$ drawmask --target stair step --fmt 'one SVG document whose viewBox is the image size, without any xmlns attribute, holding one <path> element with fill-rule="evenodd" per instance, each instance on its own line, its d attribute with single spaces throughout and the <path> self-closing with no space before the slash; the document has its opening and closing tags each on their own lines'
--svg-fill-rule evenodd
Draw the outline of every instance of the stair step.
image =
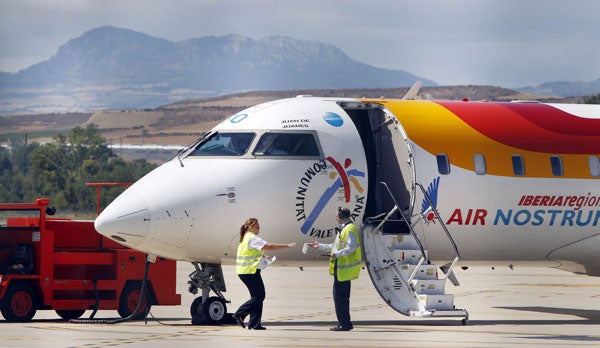
<svg viewBox="0 0 600 348">
<path fill-rule="evenodd" d="M 424 303 L 427 310 L 450 310 L 454 309 L 453 296 L 452 294 L 436 295 L 420 294 L 422 295 L 418 295 L 419 300 L 420 300 Z"/>
<path fill-rule="evenodd" d="M 397 235 L 383 234 L 372 225 L 367 225 L 363 230 L 364 255 L 367 268 L 372 281 L 382 299 L 391 307 L 403 314 L 408 316 L 429 317 L 462 316 L 468 318 L 466 311 L 455 309 L 454 304 L 454 295 L 445 293 L 445 281 L 447 280 L 436 265 L 425 262 L 418 243 L 412 235 L 395 234 Z M 427 250 L 424 250 L 426 260 L 428 257 Z"/>
<path fill-rule="evenodd" d="M 419 250 L 419 246 L 417 242 L 413 236 L 409 234 L 399 234 L 401 235 L 396 235 L 391 237 L 391 241 L 390 245 L 392 249 L 396 250 L 397 249 L 406 249 Z"/>
<path fill-rule="evenodd" d="M 444 295 L 445 293 L 444 286 L 445 288 L 445 279 L 413 279 L 412 282 L 414 288 L 417 294 L 436 295 Z"/>
<path fill-rule="evenodd" d="M 399 263 L 417 265 L 421 258 L 421 251 L 412 249 L 398 249 L 391 252 L 396 261 Z M 427 257 L 428 253 L 425 249 L 425 256 Z"/>
<path fill-rule="evenodd" d="M 414 278 L 412 279 L 437 279 L 438 274 L 437 273 L 437 266 L 432 264 L 427 265 L 421 265 Z M 408 280 L 410 276 L 414 270 L 418 265 L 406 264 L 397 265 L 399 273 L 403 276 L 403 278 Z"/>
</svg>

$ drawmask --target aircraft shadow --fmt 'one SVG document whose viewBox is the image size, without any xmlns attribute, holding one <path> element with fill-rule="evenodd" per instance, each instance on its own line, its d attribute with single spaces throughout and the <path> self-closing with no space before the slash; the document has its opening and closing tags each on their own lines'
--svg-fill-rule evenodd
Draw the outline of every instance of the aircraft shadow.
<svg viewBox="0 0 600 348">
<path fill-rule="evenodd" d="M 524 307 L 495 307 L 495 308 L 511 310 L 524 311 L 544 313 L 552 314 L 576 316 L 585 319 L 585 320 L 593 323 L 596 322 L 600 322 L 600 310 L 592 310 L 569 308 L 547 307 L 533 306 L 528 306 Z M 564 320 L 567 322 L 571 322 L 574 320 Z M 563 321 L 562 319 L 557 321 Z"/>
<path fill-rule="evenodd" d="M 495 308 L 519 311 L 524 311 L 573 316 L 581 318 L 565 319 L 520 319 L 519 315 L 515 315 L 515 319 L 489 320 L 468 319 L 467 326 L 509 325 L 537 325 L 541 326 L 554 325 L 587 325 L 600 323 L 600 310 L 591 310 L 567 308 L 543 307 L 496 307 Z M 435 326 L 461 326 L 462 322 L 461 318 L 438 318 L 434 319 L 389 320 L 353 321 L 355 326 Z M 269 322 L 268 324 L 272 326 L 292 326 L 296 325 L 300 326 L 311 325 L 320 326 L 335 325 L 335 321 L 286 321 L 284 322 Z"/>
<path fill-rule="evenodd" d="M 380 326 L 458 326 L 462 325 L 460 318 L 454 320 L 403 320 L 353 320 L 352 323 L 356 326 L 366 327 L 371 326 L 375 327 Z M 337 325 L 337 321 L 301 321 L 295 320 L 293 321 L 265 321 L 263 325 L 276 326 L 320 326 L 328 328 Z"/>
</svg>

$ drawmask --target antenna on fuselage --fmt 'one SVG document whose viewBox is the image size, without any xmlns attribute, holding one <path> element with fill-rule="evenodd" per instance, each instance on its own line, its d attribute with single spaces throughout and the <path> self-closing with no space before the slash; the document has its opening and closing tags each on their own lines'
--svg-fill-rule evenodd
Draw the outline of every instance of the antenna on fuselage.
<svg viewBox="0 0 600 348">
<path fill-rule="evenodd" d="M 418 93 L 422 85 L 422 81 L 416 81 L 406 94 L 404 95 L 403 100 L 416 99 Z"/>
</svg>

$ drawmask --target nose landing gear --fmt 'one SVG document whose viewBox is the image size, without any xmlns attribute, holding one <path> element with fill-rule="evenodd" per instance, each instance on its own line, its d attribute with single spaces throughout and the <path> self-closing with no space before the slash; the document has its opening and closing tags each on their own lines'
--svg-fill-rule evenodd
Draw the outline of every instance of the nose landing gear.
<svg viewBox="0 0 600 348">
<path fill-rule="evenodd" d="M 227 308 L 226 304 L 231 302 L 223 296 L 222 292 L 226 291 L 221 265 L 216 264 L 192 262 L 196 270 L 189 275 L 189 292 L 195 295 L 198 293 L 198 289 L 202 289 L 202 296 L 195 299 L 190 306 L 190 313 L 192 317 L 192 324 L 197 325 L 221 325 L 225 323 L 235 323 L 231 314 L 227 312 Z M 216 296 L 210 296 L 210 291 L 216 294 Z"/>
</svg>

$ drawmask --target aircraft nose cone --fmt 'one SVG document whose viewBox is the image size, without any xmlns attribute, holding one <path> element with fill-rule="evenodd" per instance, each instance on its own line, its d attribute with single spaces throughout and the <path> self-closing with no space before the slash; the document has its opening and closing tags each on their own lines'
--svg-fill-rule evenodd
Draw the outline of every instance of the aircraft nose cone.
<svg viewBox="0 0 600 348">
<path fill-rule="evenodd" d="M 96 231 L 105 236 L 129 247 L 133 247 L 141 243 L 148 234 L 150 223 L 150 211 L 148 201 L 134 190 L 128 189 L 110 204 L 104 210 L 96 219 L 94 224 Z"/>
</svg>

